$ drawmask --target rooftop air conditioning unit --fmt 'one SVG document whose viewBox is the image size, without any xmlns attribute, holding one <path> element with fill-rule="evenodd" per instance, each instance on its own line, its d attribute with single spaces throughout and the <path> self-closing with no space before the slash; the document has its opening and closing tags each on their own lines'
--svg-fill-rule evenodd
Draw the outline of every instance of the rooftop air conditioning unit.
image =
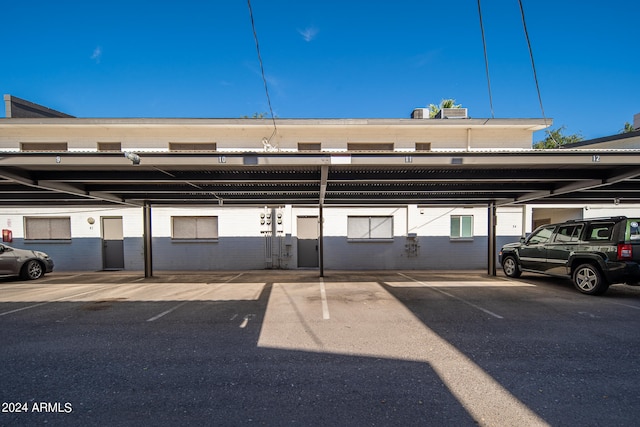
<svg viewBox="0 0 640 427">
<path fill-rule="evenodd" d="M 437 114 L 434 118 L 443 119 L 464 119 L 468 118 L 467 113 L 467 108 L 442 108 Z"/>
<path fill-rule="evenodd" d="M 415 108 L 411 114 L 411 118 L 414 119 L 429 119 L 430 117 L 430 112 L 428 108 Z"/>
</svg>

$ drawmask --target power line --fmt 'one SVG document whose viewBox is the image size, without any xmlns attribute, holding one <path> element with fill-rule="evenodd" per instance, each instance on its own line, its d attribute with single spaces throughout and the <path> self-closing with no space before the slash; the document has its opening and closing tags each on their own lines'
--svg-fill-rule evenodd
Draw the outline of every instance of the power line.
<svg viewBox="0 0 640 427">
<path fill-rule="evenodd" d="M 547 126 L 547 120 L 544 109 L 536 70 L 533 53 L 525 19 L 525 14 L 523 6 L 522 0 L 519 0 L 519 4 L 521 12 L 522 19 L 524 31 L 530 56 L 533 73 L 535 84 L 540 106 L 543 119 L 545 126 Z M 553 137 L 553 136 L 547 129 L 546 131 L 550 137 L 557 146 L 558 144 Z"/>
<path fill-rule="evenodd" d="M 248 5 L 253 33 L 256 46 L 257 54 L 260 66 L 262 78 L 264 86 L 269 109 L 271 117 L 273 124 L 274 130 L 271 136 L 267 139 L 267 143 L 271 142 L 270 141 L 277 132 L 277 128 L 270 97 L 268 89 L 267 78 L 266 80 L 265 73 L 263 63 L 261 56 L 257 33 L 256 31 L 252 8 L 250 0 L 248 0 Z"/>
<path fill-rule="evenodd" d="M 484 53 L 485 66 L 487 79 L 489 98 L 491 114 L 491 118 L 494 118 L 494 112 L 492 98 L 492 94 L 490 78 L 489 71 L 487 50 L 483 23 L 480 0 L 478 0 L 478 11 L 480 22 L 480 26 L 481 30 L 483 47 Z"/>
</svg>

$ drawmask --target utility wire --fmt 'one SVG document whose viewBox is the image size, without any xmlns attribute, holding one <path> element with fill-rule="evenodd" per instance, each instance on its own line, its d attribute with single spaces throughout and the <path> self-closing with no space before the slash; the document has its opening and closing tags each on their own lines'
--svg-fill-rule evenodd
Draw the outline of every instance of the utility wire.
<svg viewBox="0 0 640 427">
<path fill-rule="evenodd" d="M 481 9 L 481 2 L 482 1 L 478 0 L 478 11 L 480 23 L 480 27 L 482 36 L 482 40 L 484 53 L 485 66 L 487 79 L 489 98 L 491 114 L 491 118 L 494 118 L 494 112 L 492 98 L 492 94 L 490 78 L 489 71 L 488 59 L 486 42 Z"/>
<path fill-rule="evenodd" d="M 252 8 L 250 0 L 248 0 L 248 6 L 250 14 L 250 18 L 254 37 L 256 46 L 257 54 L 260 66 L 262 78 L 264 85 L 267 100 L 274 129 L 272 135 L 268 138 L 267 142 L 270 142 L 273 137 L 277 132 L 277 128 L 270 97 L 262 59 L 261 56 L 257 33 L 256 31 Z"/>
<path fill-rule="evenodd" d="M 524 31 L 527 43 L 530 56 L 534 79 L 538 97 L 542 115 L 545 126 L 547 128 L 547 119 L 545 114 L 540 90 L 535 65 L 534 58 L 526 24 L 525 18 L 525 14 L 523 6 L 522 0 L 518 0 L 521 12 L 522 19 Z M 550 138 L 551 138 L 557 147 L 559 144 L 553 137 L 552 133 L 545 129 Z"/>
</svg>

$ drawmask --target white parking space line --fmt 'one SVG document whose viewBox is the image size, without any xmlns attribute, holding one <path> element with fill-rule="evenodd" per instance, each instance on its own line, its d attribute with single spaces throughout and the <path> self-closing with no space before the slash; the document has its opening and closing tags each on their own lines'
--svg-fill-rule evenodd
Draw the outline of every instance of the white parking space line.
<svg viewBox="0 0 640 427">
<path fill-rule="evenodd" d="M 638 306 L 626 304 L 610 301 L 605 301 L 611 304 L 619 305 L 622 306 L 638 310 L 640 310 L 640 307 Z"/>
<path fill-rule="evenodd" d="M 172 308 L 161 313 L 148 319 L 147 318 L 147 322 L 152 322 L 158 319 L 163 317 L 168 314 L 178 309 L 186 304 L 191 301 L 185 301 L 173 307 Z M 203 295 L 209 291 L 209 290 L 205 291 L 199 295 Z"/>
<path fill-rule="evenodd" d="M 428 287 L 433 290 L 464 303 L 465 304 L 477 309 L 495 318 L 500 319 L 505 318 L 489 310 L 479 306 L 471 302 L 447 292 L 443 290 L 433 286 L 428 283 L 423 282 L 409 276 L 403 273 L 398 273 L 399 275 L 411 280 L 423 286 Z"/>
<path fill-rule="evenodd" d="M 42 303 L 41 303 L 24 307 L 6 312 L 0 313 L 0 316 L 4 316 L 6 315 L 15 313 L 33 308 L 47 304 L 51 303 L 49 302 L 44 302 Z"/>
<path fill-rule="evenodd" d="M 249 322 L 249 320 L 253 319 L 256 316 L 253 314 L 248 314 L 246 315 L 245 315 L 242 322 L 239 326 L 239 328 L 246 328 Z"/>
<path fill-rule="evenodd" d="M 157 315 L 147 319 L 147 322 L 152 322 L 157 320 L 171 313 L 180 308 L 191 301 L 185 301 Z M 223 283 L 228 283 L 243 275 L 245 273 L 243 272 L 232 277 Z M 195 297 L 196 300 L 201 296 L 211 291 L 208 287 L 205 291 L 198 294 Z"/>
<path fill-rule="evenodd" d="M 0 316 L 4 316 L 10 314 L 15 313 L 37 307 L 56 302 L 59 302 L 78 297 L 90 294 L 99 292 L 103 290 L 103 288 L 98 289 L 93 289 L 93 290 L 75 294 L 73 295 L 63 297 L 49 301 L 44 302 L 24 307 L 1 313 L 0 312 Z"/>
<path fill-rule="evenodd" d="M 320 290 L 322 305 L 323 319 L 325 320 L 329 320 L 330 318 L 329 310 L 328 305 L 326 293 L 325 284 L 323 278 L 320 278 Z"/>
</svg>

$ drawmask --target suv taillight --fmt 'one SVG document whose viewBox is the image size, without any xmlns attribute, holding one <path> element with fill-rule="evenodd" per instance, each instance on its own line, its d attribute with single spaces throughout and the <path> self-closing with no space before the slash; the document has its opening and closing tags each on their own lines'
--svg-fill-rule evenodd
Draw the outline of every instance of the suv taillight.
<svg viewBox="0 0 640 427">
<path fill-rule="evenodd" d="M 623 244 L 621 243 L 617 245 L 617 259 L 619 260 L 632 259 L 632 245 L 630 244 Z"/>
</svg>

